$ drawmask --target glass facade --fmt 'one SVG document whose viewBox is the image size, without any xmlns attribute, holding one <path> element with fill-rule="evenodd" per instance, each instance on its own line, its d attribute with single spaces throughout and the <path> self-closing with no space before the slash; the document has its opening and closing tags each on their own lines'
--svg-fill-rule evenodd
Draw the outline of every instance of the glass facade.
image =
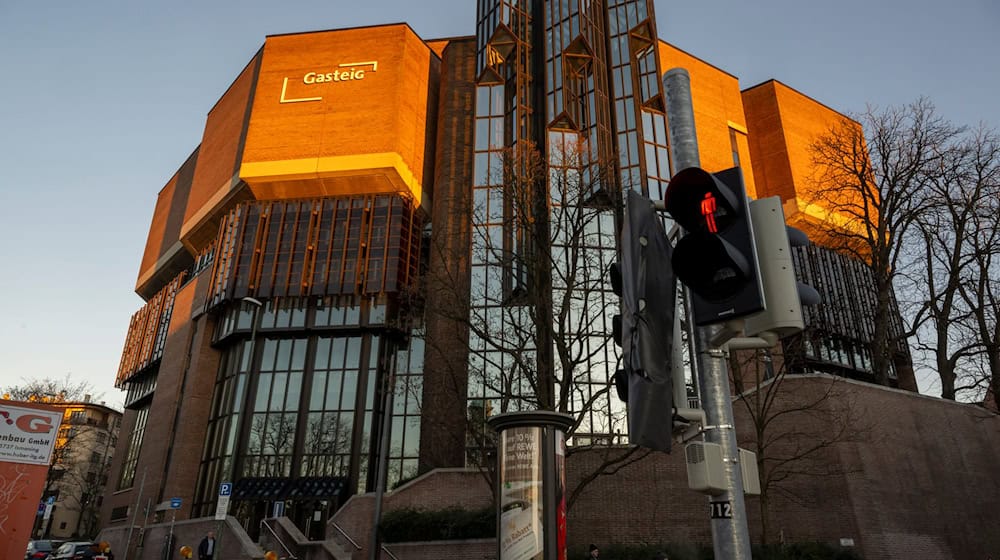
<svg viewBox="0 0 1000 560">
<path fill-rule="evenodd" d="M 418 342 L 408 349 L 398 334 L 387 327 L 387 305 L 379 300 L 324 298 L 269 300 L 259 307 L 244 302 L 231 304 L 219 316 L 216 344 L 223 352 L 216 383 L 196 496 L 196 515 L 212 515 L 219 482 L 234 481 L 233 501 L 242 503 L 236 513 L 248 518 L 263 515 L 272 501 L 288 501 L 287 507 L 310 501 L 311 514 L 320 500 L 325 514 L 332 513 L 349 495 L 373 488 L 380 411 L 385 394 L 385 384 L 398 366 L 403 387 L 419 388 L 420 367 L 411 365 L 408 354 L 420 355 Z M 397 398 L 400 429 L 392 429 L 390 484 L 413 474 L 418 450 L 412 435 L 419 432 L 418 399 Z"/>
<path fill-rule="evenodd" d="M 492 414 L 522 409 L 551 408 L 576 414 L 581 418 L 571 444 L 616 443 L 627 434 L 624 406 L 608 390 L 619 356 L 609 337 L 612 311 L 617 303 L 604 277 L 616 251 L 616 213 L 620 211 L 623 189 L 635 189 L 654 198 L 661 198 L 670 175 L 663 97 L 651 3 L 637 0 L 536 2 L 480 0 L 478 12 L 471 268 L 468 415 L 473 424 L 467 441 L 469 461 L 479 461 L 487 430 L 480 425 Z"/>
<path fill-rule="evenodd" d="M 140 449 L 141 449 L 149 413 L 149 404 L 143 407 L 138 409 L 135 422 L 131 432 L 128 436 L 128 444 L 126 448 L 125 455 L 117 486 L 117 490 L 127 489 L 132 487 L 135 481 L 136 467 L 138 462 Z"/>
<path fill-rule="evenodd" d="M 419 448 L 419 406 L 424 344 L 402 330 L 396 292 L 404 291 L 416 275 L 422 219 L 407 200 L 385 194 L 290 201 L 264 201 L 239 204 L 223 220 L 213 253 L 207 309 L 214 318 L 215 331 L 212 340 L 220 355 L 191 515 L 213 516 L 219 483 L 233 482 L 231 512 L 251 527 L 270 514 L 273 503 L 283 502 L 287 515 L 305 532 L 321 533 L 323 523 L 350 495 L 375 488 L 383 413 L 392 402 L 387 469 L 390 486 L 415 475 Z M 399 395 L 388 396 L 393 383 Z"/>
<path fill-rule="evenodd" d="M 824 296 L 821 305 L 802 307 L 807 329 L 797 338 L 801 343 L 788 346 L 799 350 L 791 356 L 791 369 L 796 372 L 823 371 L 867 381 L 873 381 L 871 349 L 870 341 L 874 338 L 875 317 L 871 314 L 877 309 L 873 278 L 867 265 L 831 250 L 816 246 L 795 247 L 793 254 L 796 272 L 800 279 L 817 289 Z M 898 379 L 897 364 L 908 368 L 912 361 L 908 347 L 903 341 L 902 334 L 904 327 L 893 295 L 890 329 L 890 337 L 900 340 L 889 364 L 889 380 L 895 383 Z"/>
</svg>

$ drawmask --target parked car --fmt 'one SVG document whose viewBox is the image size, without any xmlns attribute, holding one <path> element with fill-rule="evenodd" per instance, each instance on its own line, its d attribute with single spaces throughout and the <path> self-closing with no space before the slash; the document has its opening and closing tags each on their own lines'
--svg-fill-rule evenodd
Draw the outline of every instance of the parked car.
<svg viewBox="0 0 1000 560">
<path fill-rule="evenodd" d="M 53 550 L 59 547 L 63 541 L 51 540 L 32 540 L 28 542 L 26 551 L 25 560 L 42 560 L 49 556 Z"/>
<path fill-rule="evenodd" d="M 115 558 L 109 543 L 105 541 L 100 541 L 102 542 L 96 543 L 83 553 L 83 558 L 88 560 L 92 559 L 107 560 L 115 560 Z"/>
<path fill-rule="evenodd" d="M 94 541 L 73 541 L 64 543 L 48 556 L 46 560 L 81 560 L 88 558 L 87 551 L 94 545 Z"/>
</svg>

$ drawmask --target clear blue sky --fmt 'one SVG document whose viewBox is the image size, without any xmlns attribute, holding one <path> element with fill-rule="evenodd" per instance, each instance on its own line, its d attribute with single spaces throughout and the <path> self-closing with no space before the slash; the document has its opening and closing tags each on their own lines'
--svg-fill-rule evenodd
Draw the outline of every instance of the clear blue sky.
<svg viewBox="0 0 1000 560">
<path fill-rule="evenodd" d="M 170 2 L 0 0 L 0 335 L 0 387 L 20 383 L 23 378 L 72 377 L 90 382 L 110 405 L 120 406 L 124 397 L 112 386 L 130 317 L 143 303 L 133 290 L 157 192 L 199 142 L 207 112 L 270 34 L 405 22 L 425 39 L 474 34 L 476 1 L 468 0 L 271 1 L 181 0 Z M 994 0 L 908 0 L 819 2 L 710 0 L 656 1 L 660 37 L 739 77 L 744 88 L 773 77 L 842 112 L 862 111 L 866 104 L 899 105 L 926 94 L 944 116 L 958 123 L 1000 125 L 1000 5 Z"/>
</svg>

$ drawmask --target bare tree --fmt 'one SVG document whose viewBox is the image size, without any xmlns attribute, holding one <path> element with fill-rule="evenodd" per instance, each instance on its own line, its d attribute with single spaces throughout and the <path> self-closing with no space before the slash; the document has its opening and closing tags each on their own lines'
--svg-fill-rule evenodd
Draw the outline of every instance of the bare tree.
<svg viewBox="0 0 1000 560">
<path fill-rule="evenodd" d="M 89 450 L 94 446 L 97 433 L 103 428 L 89 424 L 70 414 L 61 424 L 46 476 L 43 496 L 54 495 L 58 490 L 59 496 L 58 506 L 81 513 L 79 531 L 93 531 L 96 527 L 98 510 L 97 497 L 103 491 L 107 464 L 101 465 L 102 469 L 90 475 L 89 464 Z M 4 387 L 4 398 L 17 401 L 64 405 L 85 402 L 102 395 L 94 395 L 92 385 L 85 381 L 74 381 L 68 373 L 64 378 L 22 378 L 22 384 Z M 105 463 L 112 458 L 107 455 Z"/>
<path fill-rule="evenodd" d="M 431 267 L 426 285 L 437 300 L 448 304 L 426 306 L 428 321 L 443 320 L 458 325 L 462 334 L 446 340 L 427 338 L 428 348 L 442 356 L 454 393 L 464 399 L 468 394 L 465 433 L 451 433 L 470 451 L 469 459 L 488 469 L 492 461 L 480 454 L 496 445 L 484 421 L 493 414 L 521 410 L 550 410 L 573 414 L 575 421 L 566 436 L 572 440 L 569 455 L 585 449 L 600 453 L 600 463 L 593 473 L 587 473 L 567 500 L 570 505 L 588 481 L 647 455 L 646 451 L 612 444 L 624 443 L 625 407 L 611 397 L 608 371 L 613 373 L 618 357 L 609 333 L 613 299 L 607 282 L 607 268 L 615 258 L 616 216 L 621 210 L 618 198 L 607 194 L 614 175 L 613 164 L 595 159 L 587 145 L 579 144 L 568 133 L 544 155 L 533 146 L 522 144 L 500 153 L 499 164 L 491 168 L 491 187 L 477 188 L 469 207 L 472 224 L 467 245 L 450 245 L 452 238 L 430 244 L 431 260 L 468 262 L 468 268 Z"/>
<path fill-rule="evenodd" d="M 262 462 L 250 471 L 256 476 L 287 476 L 283 469 L 289 467 L 295 438 L 296 422 L 294 413 L 258 413 L 253 415 L 249 432 L 249 440 L 247 448 L 248 456 L 278 457 L 284 460 L 276 462 Z"/>
<path fill-rule="evenodd" d="M 770 529 L 770 513 L 774 497 L 778 494 L 795 501 L 806 502 L 795 494 L 795 480 L 805 477 L 825 477 L 848 473 L 830 456 L 840 444 L 868 440 L 873 427 L 858 413 L 846 388 L 847 382 L 835 376 L 824 375 L 805 384 L 801 375 L 789 375 L 782 354 L 760 350 L 734 354 L 731 358 L 731 374 L 737 401 L 743 404 L 750 420 L 753 436 L 745 443 L 755 452 L 761 488 L 759 503 L 761 523 L 761 543 L 766 545 Z"/>
<path fill-rule="evenodd" d="M 967 204 L 975 209 L 972 215 L 968 238 L 970 264 L 963 273 L 959 291 L 968 310 L 968 329 L 981 350 L 978 363 L 969 368 L 967 381 L 976 389 L 980 398 L 991 395 L 994 410 L 1000 410 L 1000 337 L 1000 238 L 1000 138 L 995 131 L 981 128 L 970 139 L 967 145 L 970 156 L 968 183 L 975 187 L 968 195 Z"/>
<path fill-rule="evenodd" d="M 50 469 L 51 474 L 54 470 L 53 486 L 59 489 L 59 506 L 69 511 L 78 512 L 78 518 L 75 533 L 82 537 L 94 537 L 99 529 L 100 498 L 105 490 L 115 446 L 115 437 L 111 425 L 97 423 L 82 413 L 69 415 L 61 427 L 56 452 L 58 456 Z"/>
<path fill-rule="evenodd" d="M 65 403 L 70 402 L 83 402 L 89 395 L 94 399 L 100 399 L 103 395 L 95 395 L 93 386 L 89 382 L 83 381 L 74 381 L 68 373 L 63 379 L 45 377 L 41 379 L 21 378 L 21 384 L 5 387 L 3 391 L 5 398 L 12 400 L 30 402 Z"/>
<path fill-rule="evenodd" d="M 915 277 L 912 285 L 921 297 L 913 320 L 918 329 L 918 349 L 930 355 L 941 382 L 941 397 L 954 400 L 957 394 L 982 385 L 985 378 L 973 372 L 985 370 L 978 365 L 989 353 L 995 329 L 995 320 L 991 320 L 991 279 L 995 284 L 997 275 L 991 271 L 992 257 L 998 250 L 997 215 L 1000 210 L 1000 180 L 1000 146 L 994 131 L 981 128 L 973 134 L 963 134 L 940 148 L 938 172 L 929 178 L 929 194 L 927 208 L 918 218 L 917 238 L 914 246 L 920 250 L 902 273 Z"/>
<path fill-rule="evenodd" d="M 931 185 L 940 174 L 948 146 L 960 131 L 936 114 L 933 104 L 922 98 L 904 107 L 880 110 L 870 107 L 854 120 L 842 120 L 811 144 L 815 183 L 809 203 L 813 213 L 821 218 L 822 233 L 817 242 L 866 263 L 874 280 L 877 305 L 868 314 L 874 328 L 870 346 L 874 379 L 879 384 L 888 384 L 894 349 L 912 333 L 912 328 L 898 333 L 891 327 L 894 313 L 893 289 L 907 245 L 910 230 L 927 210 Z"/>
</svg>

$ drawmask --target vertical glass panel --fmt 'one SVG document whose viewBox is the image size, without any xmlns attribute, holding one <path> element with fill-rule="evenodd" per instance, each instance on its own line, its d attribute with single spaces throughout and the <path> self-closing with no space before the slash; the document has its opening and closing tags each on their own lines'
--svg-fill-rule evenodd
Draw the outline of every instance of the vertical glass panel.
<svg viewBox="0 0 1000 560">
<path fill-rule="evenodd" d="M 489 119 L 479 118 L 481 119 L 476 119 L 475 132 L 475 150 L 480 151 L 484 151 L 488 149 L 489 143 Z"/>
<path fill-rule="evenodd" d="M 406 424 L 405 445 L 403 451 L 404 455 L 412 457 L 418 455 L 419 451 L 420 416 L 408 416 L 406 419 Z"/>
<path fill-rule="evenodd" d="M 287 391 L 284 409 L 290 411 L 294 411 L 298 410 L 303 376 L 303 372 L 292 372 L 289 376 Z"/>
<path fill-rule="evenodd" d="M 278 411 L 282 410 L 284 404 L 287 379 L 288 374 L 283 372 L 274 374 L 269 410 L 272 411 Z"/>
<path fill-rule="evenodd" d="M 277 360 L 274 369 L 288 369 L 290 363 L 292 347 L 295 341 L 289 339 L 279 340 L 278 343 Z"/>
<path fill-rule="evenodd" d="M 353 410 L 355 407 L 356 394 L 358 381 L 358 371 L 345 371 L 343 377 L 344 386 L 340 406 L 340 410 Z"/>
<path fill-rule="evenodd" d="M 316 371 L 313 376 L 312 385 L 310 395 L 309 410 L 323 410 L 324 396 L 326 393 L 326 385 L 328 373 L 324 371 Z"/>
<path fill-rule="evenodd" d="M 359 367 L 360 361 L 361 339 L 356 337 L 347 338 L 347 346 L 345 367 L 350 368 L 355 368 Z"/>
<path fill-rule="evenodd" d="M 315 369 L 319 370 L 327 368 L 329 363 L 330 343 L 330 338 L 321 337 L 317 339 L 316 346 L 316 354 L 314 359 Z"/>
<path fill-rule="evenodd" d="M 290 369 L 294 371 L 301 371 L 305 369 L 305 360 L 307 345 L 307 341 L 304 339 L 296 339 L 292 341 L 293 343 L 293 348 L 291 365 Z"/>
<path fill-rule="evenodd" d="M 266 410 L 269 396 L 271 381 L 271 373 L 262 373 L 259 377 L 256 392 L 254 410 L 256 412 Z"/>
<path fill-rule="evenodd" d="M 487 219 L 487 209 L 488 205 L 487 198 L 488 189 L 484 188 L 475 188 L 473 191 L 473 223 L 479 224 L 484 223 Z"/>
<path fill-rule="evenodd" d="M 260 367 L 261 371 L 272 371 L 274 368 L 274 361 L 276 353 L 278 341 L 271 339 L 263 339 L 262 341 L 264 345 L 263 353 Z"/>
<path fill-rule="evenodd" d="M 332 349 L 329 368 L 334 369 L 342 368 L 344 363 L 344 354 L 345 338 L 334 338 L 332 341 Z"/>
<path fill-rule="evenodd" d="M 369 325 L 380 325 L 385 323 L 386 319 L 386 306 L 382 304 L 376 304 L 372 306 L 369 317 Z"/>
<path fill-rule="evenodd" d="M 488 114 L 489 108 L 490 88 L 487 86 L 481 86 L 476 88 L 476 114 L 481 116 Z"/>
<path fill-rule="evenodd" d="M 352 305 L 345 309 L 345 324 L 350 325 L 360 325 L 360 307 Z"/>
<path fill-rule="evenodd" d="M 484 186 L 489 184 L 489 158 L 487 153 L 476 153 L 474 159 L 474 184 L 477 186 Z"/>
<path fill-rule="evenodd" d="M 337 373 L 331 373 L 328 380 L 325 402 L 325 410 L 335 410 L 339 408 L 341 386 L 343 381 L 342 376 L 339 372 Z"/>
<path fill-rule="evenodd" d="M 504 112 L 504 86 L 499 85 L 497 86 L 491 86 L 491 107 L 490 111 L 492 115 L 502 115 Z"/>
<path fill-rule="evenodd" d="M 242 410 L 245 394 L 244 389 L 245 391 L 246 374 L 240 374 L 237 378 L 234 392 L 233 405 L 233 410 L 234 414 L 238 414 Z"/>
</svg>

